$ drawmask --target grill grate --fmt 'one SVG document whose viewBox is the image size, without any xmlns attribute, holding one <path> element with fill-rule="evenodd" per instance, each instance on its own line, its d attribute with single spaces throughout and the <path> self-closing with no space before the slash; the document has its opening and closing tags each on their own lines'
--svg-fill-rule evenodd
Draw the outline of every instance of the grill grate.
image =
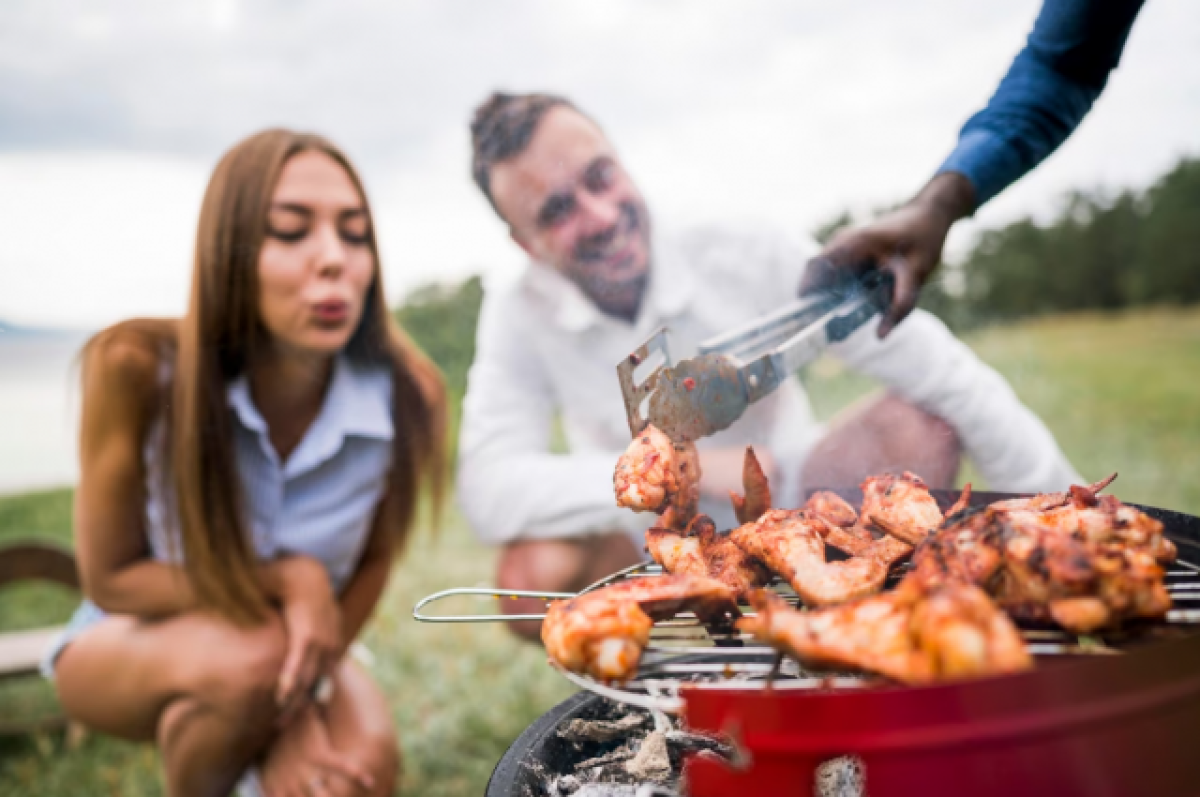
<svg viewBox="0 0 1200 797">
<path fill-rule="evenodd" d="M 643 708 L 678 715 L 682 710 L 681 688 L 824 690 L 863 688 L 873 683 L 873 679 L 860 673 L 808 670 L 791 658 L 786 658 L 748 634 L 705 627 L 691 612 L 684 612 L 655 623 L 635 679 L 615 688 L 585 676 L 558 668 L 565 677 L 578 686 L 601 696 Z M 1052 628 L 1022 628 L 1021 633 L 1034 658 L 1074 656 L 1115 655 L 1166 633 L 1185 633 L 1200 626 L 1200 566 L 1178 558 L 1165 573 L 1165 584 L 1175 606 L 1163 621 L 1138 623 L 1112 632 L 1080 635 Z M 424 622 L 480 622 L 542 619 L 545 614 L 427 615 L 420 610 L 433 603 L 453 596 L 531 597 L 549 600 L 576 597 L 571 593 L 545 593 L 468 588 L 447 590 L 427 597 L 414 607 L 414 618 Z M 583 590 L 588 592 L 629 579 L 664 575 L 658 563 L 643 562 L 617 572 Z M 768 587 L 795 608 L 801 603 L 787 582 L 778 580 Z M 893 588 L 911 569 L 910 562 L 894 567 L 884 590 Z M 745 616 L 754 616 L 754 610 L 743 604 L 739 607 Z"/>
</svg>

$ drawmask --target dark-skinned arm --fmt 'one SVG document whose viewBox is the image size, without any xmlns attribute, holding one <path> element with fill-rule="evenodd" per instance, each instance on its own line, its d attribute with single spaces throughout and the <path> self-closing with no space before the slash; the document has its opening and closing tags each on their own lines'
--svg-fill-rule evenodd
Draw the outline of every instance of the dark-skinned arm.
<svg viewBox="0 0 1200 797">
<path fill-rule="evenodd" d="M 838 234 L 810 264 L 801 285 L 801 293 L 836 284 L 845 270 L 857 276 L 875 269 L 891 272 L 895 282 L 891 304 L 877 330 L 882 338 L 915 308 L 921 288 L 938 267 L 948 230 L 1051 155 L 1080 124 L 1104 88 L 1119 59 L 1144 0 L 1045 0 L 1025 47 L 1019 53 L 986 107 L 966 121 L 957 145 L 933 178 L 907 204 L 867 225 Z"/>
</svg>

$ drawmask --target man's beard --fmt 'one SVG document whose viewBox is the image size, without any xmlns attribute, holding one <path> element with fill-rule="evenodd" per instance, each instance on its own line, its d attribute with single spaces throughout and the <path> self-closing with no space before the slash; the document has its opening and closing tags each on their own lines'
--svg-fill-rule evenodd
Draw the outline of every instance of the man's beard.
<svg viewBox="0 0 1200 797">
<path fill-rule="evenodd" d="M 649 225 L 646 210 L 630 200 L 621 204 L 619 220 L 611 229 L 583 240 L 576 246 L 570 270 L 571 278 L 602 312 L 631 322 L 636 319 L 649 281 Z M 625 241 L 634 236 L 639 237 L 646 250 L 645 256 L 648 260 L 637 267 L 619 268 L 615 275 L 610 264 L 603 262 L 613 240 Z"/>
</svg>

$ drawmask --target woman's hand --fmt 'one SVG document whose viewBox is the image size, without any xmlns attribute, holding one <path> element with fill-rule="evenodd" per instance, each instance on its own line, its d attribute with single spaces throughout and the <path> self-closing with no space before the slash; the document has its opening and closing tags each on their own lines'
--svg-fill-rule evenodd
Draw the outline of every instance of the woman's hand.
<svg viewBox="0 0 1200 797">
<path fill-rule="evenodd" d="M 315 560 L 304 556 L 293 556 L 276 563 L 282 616 L 287 636 L 287 652 L 278 682 L 276 698 L 280 711 L 280 725 L 287 724 L 299 710 L 310 703 L 312 691 L 319 679 L 331 673 L 342 652 L 342 624 L 341 613 L 324 566 Z"/>
<path fill-rule="evenodd" d="M 269 750 L 260 770 L 260 780 L 267 797 L 325 797 L 334 793 L 341 794 L 346 790 L 334 788 L 340 780 L 353 784 L 355 790 L 371 791 L 375 785 L 370 773 L 353 762 L 351 758 L 333 748 L 325 721 L 320 710 L 312 705 L 303 708 L 293 722 L 283 731 Z"/>
</svg>

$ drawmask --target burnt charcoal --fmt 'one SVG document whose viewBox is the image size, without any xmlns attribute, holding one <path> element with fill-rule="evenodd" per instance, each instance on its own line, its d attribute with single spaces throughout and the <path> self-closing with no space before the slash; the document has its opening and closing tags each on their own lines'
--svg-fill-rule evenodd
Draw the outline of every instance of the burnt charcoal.
<svg viewBox="0 0 1200 797">
<path fill-rule="evenodd" d="M 588 742 L 601 743 L 628 739 L 634 731 L 649 725 L 650 715 L 637 712 L 631 712 L 613 720 L 597 720 L 573 719 L 557 732 L 558 736 L 568 741 L 577 743 Z"/>
<path fill-rule="evenodd" d="M 734 752 L 732 746 L 716 738 L 679 730 L 667 731 L 665 738 L 673 758 L 674 759 L 682 755 L 704 751 L 710 751 L 727 760 L 732 759 Z"/>
<path fill-rule="evenodd" d="M 574 768 L 576 772 L 582 772 L 598 768 L 602 768 L 609 765 L 626 761 L 634 757 L 635 753 L 627 746 L 622 746 L 603 755 L 588 759 L 575 764 Z"/>
</svg>

